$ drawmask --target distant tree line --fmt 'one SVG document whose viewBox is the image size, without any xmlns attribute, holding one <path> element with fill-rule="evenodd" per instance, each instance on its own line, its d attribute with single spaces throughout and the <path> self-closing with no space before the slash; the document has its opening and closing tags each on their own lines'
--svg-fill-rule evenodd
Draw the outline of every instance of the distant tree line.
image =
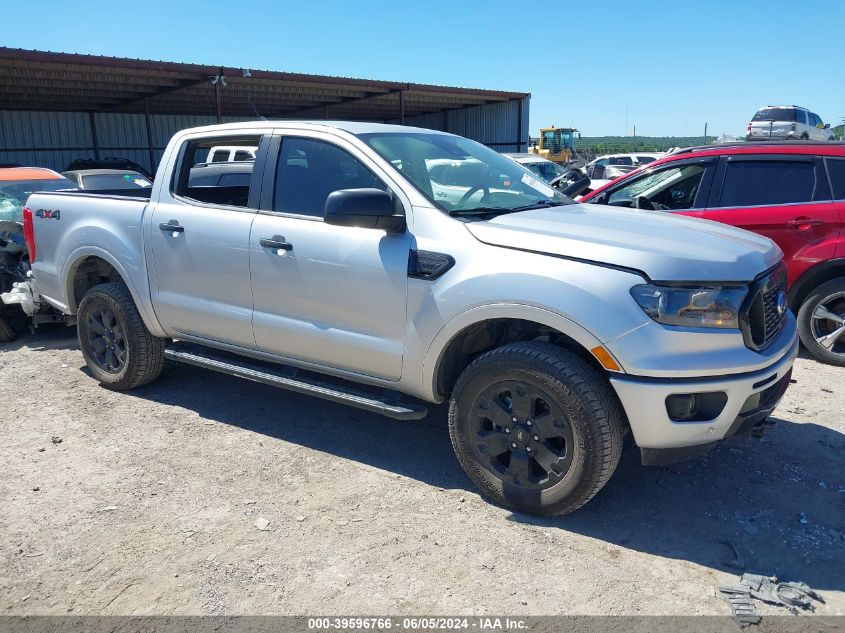
<svg viewBox="0 0 845 633">
<path fill-rule="evenodd" d="M 716 137 L 712 136 L 683 137 L 613 136 L 603 137 L 581 137 L 576 144 L 576 150 L 580 153 L 589 153 L 597 155 L 613 153 L 622 153 L 642 151 L 647 152 L 663 152 L 675 147 L 688 147 L 709 144 L 716 141 Z"/>
</svg>

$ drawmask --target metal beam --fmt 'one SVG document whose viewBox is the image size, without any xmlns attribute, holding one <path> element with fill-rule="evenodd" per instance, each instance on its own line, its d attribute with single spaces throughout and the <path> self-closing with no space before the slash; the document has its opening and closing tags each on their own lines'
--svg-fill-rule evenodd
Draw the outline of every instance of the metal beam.
<svg viewBox="0 0 845 633">
<path fill-rule="evenodd" d="M 144 99 L 144 109 L 147 139 L 147 146 L 150 165 L 150 173 L 155 173 L 156 170 L 153 137 L 149 107 L 148 99 Z"/>
<path fill-rule="evenodd" d="M 89 114 L 89 122 L 92 138 L 94 154 L 96 160 L 100 160 L 100 154 L 97 133 L 95 118 L 95 114 L 92 110 Z"/>
</svg>

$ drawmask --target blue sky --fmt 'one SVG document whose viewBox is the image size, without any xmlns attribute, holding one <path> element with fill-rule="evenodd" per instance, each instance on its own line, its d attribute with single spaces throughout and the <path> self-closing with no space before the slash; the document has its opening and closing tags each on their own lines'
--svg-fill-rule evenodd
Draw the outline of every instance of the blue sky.
<svg viewBox="0 0 845 633">
<path fill-rule="evenodd" d="M 845 4 L 840 0 L 706 0 L 568 1 L 472 0 L 312 2 L 194 1 L 72 4 L 42 0 L 3 7 L 5 29 L 0 43 L 5 46 L 393 80 L 531 92 L 531 133 L 548 124 L 576 126 L 587 136 L 626 134 L 636 125 L 638 135 L 701 135 L 707 121 L 709 133 L 741 134 L 755 109 L 766 104 L 796 103 L 814 110 L 827 122 L 838 124 L 845 115 Z"/>
</svg>

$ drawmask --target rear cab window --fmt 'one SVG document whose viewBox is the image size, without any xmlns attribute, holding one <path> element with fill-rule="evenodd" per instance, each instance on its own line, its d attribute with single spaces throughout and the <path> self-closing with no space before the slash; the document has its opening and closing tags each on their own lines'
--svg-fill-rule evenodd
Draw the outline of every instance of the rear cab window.
<svg viewBox="0 0 845 633">
<path fill-rule="evenodd" d="M 251 149 L 259 144 L 262 136 L 245 134 L 244 136 L 211 137 L 186 141 L 183 145 L 173 178 L 171 192 L 175 196 L 191 202 L 246 208 L 249 204 L 250 188 L 258 181 L 252 177 L 255 163 L 252 158 L 235 162 L 221 161 L 220 156 L 224 154 L 219 150 L 210 155 L 211 148 L 224 144 L 231 146 L 242 146 Z M 228 150 L 225 155 L 228 159 Z"/>
</svg>

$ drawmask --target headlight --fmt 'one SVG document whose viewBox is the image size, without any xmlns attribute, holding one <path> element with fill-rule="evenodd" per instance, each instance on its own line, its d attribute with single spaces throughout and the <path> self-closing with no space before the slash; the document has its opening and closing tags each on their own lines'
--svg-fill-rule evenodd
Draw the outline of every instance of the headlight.
<svg viewBox="0 0 845 633">
<path fill-rule="evenodd" d="M 649 317 L 662 324 L 678 326 L 735 329 L 739 327 L 739 310 L 749 290 L 745 286 L 725 287 L 718 286 L 708 287 L 679 287 L 645 284 L 633 287 L 630 291 L 633 297 Z"/>
</svg>

